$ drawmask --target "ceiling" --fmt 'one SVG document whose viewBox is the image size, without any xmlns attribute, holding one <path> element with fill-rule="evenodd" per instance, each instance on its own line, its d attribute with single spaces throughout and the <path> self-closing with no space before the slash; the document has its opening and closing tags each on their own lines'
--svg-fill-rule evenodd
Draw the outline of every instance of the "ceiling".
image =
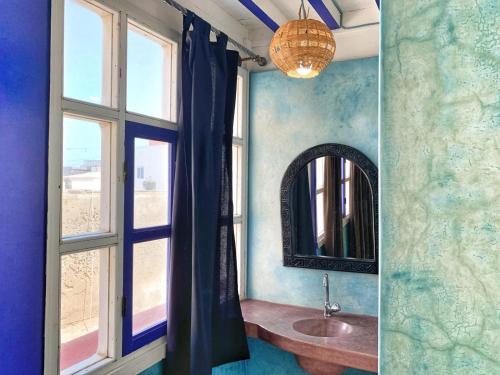
<svg viewBox="0 0 500 375">
<path fill-rule="evenodd" d="M 194 11 L 220 30 L 224 31 L 231 37 L 248 47 L 261 56 L 268 57 L 268 49 L 275 30 L 289 20 L 297 19 L 300 0 L 177 0 L 182 5 Z M 380 17 L 379 4 L 380 0 L 304 0 L 310 18 L 322 21 L 329 26 L 335 37 L 337 47 L 334 60 L 338 61 L 377 56 L 379 49 L 379 27 Z M 246 66 L 251 70 L 275 69 L 269 58 L 269 64 L 262 68 L 253 62 Z"/>
<path fill-rule="evenodd" d="M 266 26 L 248 7 L 259 8 L 279 25 L 286 21 L 298 18 L 298 11 L 300 4 L 300 0 L 213 0 L 219 5 L 229 14 L 235 19 L 249 29 L 256 29 Z M 329 12 L 336 20 L 339 26 L 342 13 L 343 17 L 343 24 L 350 26 L 357 26 L 362 24 L 378 22 L 380 14 L 376 0 L 312 0 L 310 1 L 305 1 L 306 8 L 309 9 L 309 17 L 318 20 L 323 20 L 317 11 L 317 7 L 326 8 Z"/>
</svg>

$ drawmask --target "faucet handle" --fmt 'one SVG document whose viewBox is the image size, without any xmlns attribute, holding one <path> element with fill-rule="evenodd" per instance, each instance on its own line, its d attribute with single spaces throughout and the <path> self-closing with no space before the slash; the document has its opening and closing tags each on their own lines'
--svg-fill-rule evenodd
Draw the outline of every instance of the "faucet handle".
<svg viewBox="0 0 500 375">
<path fill-rule="evenodd" d="M 331 311 L 334 312 L 340 312 L 341 310 L 341 306 L 337 303 L 333 303 L 330 308 Z"/>
</svg>

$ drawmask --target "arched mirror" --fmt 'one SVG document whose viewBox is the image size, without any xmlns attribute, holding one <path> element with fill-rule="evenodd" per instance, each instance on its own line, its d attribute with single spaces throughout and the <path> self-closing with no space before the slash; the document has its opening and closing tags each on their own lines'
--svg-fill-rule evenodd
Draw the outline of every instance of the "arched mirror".
<svg viewBox="0 0 500 375">
<path fill-rule="evenodd" d="M 378 169 L 363 153 L 349 146 L 338 144 L 323 144 L 309 149 L 302 153 L 289 165 L 284 176 L 281 187 L 281 208 L 284 260 L 285 266 L 368 273 L 378 273 Z"/>
</svg>

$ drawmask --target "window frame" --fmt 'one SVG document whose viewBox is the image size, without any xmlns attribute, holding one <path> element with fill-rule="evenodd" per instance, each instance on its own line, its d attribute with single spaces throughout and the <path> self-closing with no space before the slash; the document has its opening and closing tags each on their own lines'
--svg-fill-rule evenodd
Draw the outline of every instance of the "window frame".
<svg viewBox="0 0 500 375">
<path fill-rule="evenodd" d="M 125 130 L 125 169 L 126 177 L 124 182 L 125 186 L 124 197 L 124 236 L 123 253 L 124 257 L 123 268 L 123 290 L 122 311 L 123 324 L 122 335 L 122 354 L 127 355 L 155 340 L 165 335 L 167 327 L 167 320 L 134 335 L 132 327 L 133 317 L 133 253 L 135 244 L 162 239 L 171 240 L 172 222 L 172 202 L 174 182 L 177 138 L 178 133 L 172 130 L 149 126 L 141 123 L 126 121 Z M 151 139 L 170 143 L 169 183 L 168 212 L 170 216 L 169 221 L 165 225 L 140 228 L 134 228 L 134 186 L 135 182 L 134 173 L 136 167 L 134 161 L 135 154 L 134 141 L 137 138 Z M 166 248 L 168 260 L 170 249 L 170 243 Z M 167 281 L 169 276 L 167 267 Z"/>
<path fill-rule="evenodd" d="M 248 142 L 249 130 L 248 123 L 249 85 L 249 75 L 248 71 L 238 66 L 238 79 L 242 86 L 241 89 L 241 130 L 242 132 L 241 137 L 235 137 L 233 131 L 232 145 L 237 145 L 242 147 L 241 180 L 241 214 L 233 216 L 233 224 L 241 224 L 240 241 L 240 256 L 237 258 L 238 262 L 237 266 L 238 284 L 238 288 L 239 296 L 241 300 L 245 299 L 247 295 L 247 246 L 248 224 Z"/>
<path fill-rule="evenodd" d="M 63 97 L 64 62 L 63 58 L 64 36 L 64 0 L 53 0 L 51 20 L 51 85 L 50 89 L 48 179 L 46 279 L 45 312 L 44 375 L 64 374 L 64 371 L 59 372 L 60 312 L 60 268 L 62 255 L 105 247 L 110 247 L 109 272 L 109 301 L 108 308 L 109 318 L 108 357 L 78 371 L 72 374 L 107 374 L 147 354 L 142 361 L 151 361 L 151 365 L 164 357 L 166 341 L 164 336 L 135 351 L 133 356 L 125 356 L 122 351 L 123 336 L 122 328 L 123 268 L 124 198 L 123 169 L 124 161 L 125 121 L 134 121 L 147 125 L 176 132 L 178 128 L 177 123 L 126 111 L 126 80 L 127 26 L 129 20 L 174 43 L 174 48 L 172 61 L 177 68 L 180 63 L 178 51 L 182 34 L 167 27 L 161 22 L 137 8 L 111 0 L 85 0 L 90 4 L 111 11 L 116 17 L 112 24 L 119 25 L 113 35 L 112 49 L 113 67 L 116 72 L 116 79 L 111 83 L 112 101 L 109 106 Z M 109 233 L 95 233 L 61 239 L 61 220 L 62 152 L 63 148 L 62 137 L 63 113 L 112 123 L 114 132 L 113 136 L 112 167 L 115 172 L 111 177 L 113 188 L 110 212 L 112 225 Z M 178 102 L 179 94 L 179 69 L 176 69 L 175 80 L 176 88 L 173 102 Z"/>
</svg>

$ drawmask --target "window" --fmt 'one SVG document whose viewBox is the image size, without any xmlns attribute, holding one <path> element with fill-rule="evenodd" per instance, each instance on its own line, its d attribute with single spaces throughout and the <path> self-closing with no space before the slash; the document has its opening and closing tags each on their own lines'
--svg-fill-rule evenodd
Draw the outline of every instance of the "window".
<svg viewBox="0 0 500 375">
<path fill-rule="evenodd" d="M 144 165 L 147 172 L 144 179 L 139 179 L 137 175 L 125 181 L 124 260 L 124 295 L 125 301 L 123 307 L 123 354 L 128 354 L 149 342 L 164 335 L 166 331 L 167 289 L 167 269 L 171 230 L 171 211 L 172 187 L 175 157 L 176 133 L 170 130 L 127 121 L 125 132 L 125 158 L 127 166 L 127 176 L 138 170 L 137 165 Z"/>
<path fill-rule="evenodd" d="M 133 245 L 133 255 L 134 261 L 133 274 L 132 278 L 133 282 L 132 325 L 132 333 L 134 336 L 163 322 L 166 321 L 166 302 L 167 280 L 167 239 L 156 240 L 138 243 Z"/>
<path fill-rule="evenodd" d="M 63 127 L 63 169 L 62 206 L 62 237 L 94 233 L 110 232 L 111 157 L 111 123 L 87 118 L 64 114 Z"/>
<path fill-rule="evenodd" d="M 127 76 L 127 107 L 128 111 L 175 122 L 174 112 L 176 101 L 176 63 L 176 49 L 173 43 L 134 22 L 128 23 Z"/>
<path fill-rule="evenodd" d="M 116 55 L 114 51 L 116 44 L 113 40 L 116 36 L 117 14 L 94 2 L 82 0 L 65 0 L 64 5 L 64 83 L 63 93 L 65 97 L 107 106 L 114 105 L 116 93 L 114 87 L 116 83 Z"/>
<path fill-rule="evenodd" d="M 149 19 L 147 29 L 132 18 L 137 16 L 124 8 L 112 9 L 96 0 L 52 0 L 52 35 L 53 39 L 51 89 L 48 207 L 46 325 L 44 374 L 48 375 L 92 373 L 95 369 L 101 374 L 108 373 L 128 353 L 154 341 L 166 333 L 167 265 L 170 244 L 171 202 L 177 124 L 175 111 L 177 48 L 178 35 Z M 122 2 L 105 2 L 117 7 L 125 7 Z M 131 140 L 124 151 L 123 145 L 125 140 Z"/>
<path fill-rule="evenodd" d="M 238 282 L 240 298 L 244 298 L 246 294 L 246 240 L 247 220 L 246 207 L 247 149 L 247 136 L 246 99 L 247 81 L 247 73 L 240 69 L 237 80 L 236 105 L 233 126 L 232 165 L 233 206 L 234 224 L 234 230 L 238 271 Z"/>
<path fill-rule="evenodd" d="M 343 217 L 350 217 L 350 197 L 351 187 L 350 189 L 351 180 L 350 178 L 352 165 L 350 160 L 345 159 L 341 159 L 341 163 L 342 167 L 341 171 L 342 173 L 342 193 L 343 193 L 342 197 Z"/>
<path fill-rule="evenodd" d="M 320 243 L 325 235 L 324 220 L 324 179 L 325 157 L 320 157 L 322 158 L 318 158 L 314 161 L 312 175 L 316 183 L 315 187 L 316 191 L 316 207 L 312 206 L 316 209 L 316 222 L 317 242 Z"/>
<path fill-rule="evenodd" d="M 170 248 L 172 203 L 177 127 L 176 103 L 177 91 L 177 33 L 173 33 L 151 17 L 146 28 L 124 2 L 104 1 L 118 8 L 112 9 L 96 0 L 52 0 L 52 29 L 53 47 L 51 53 L 51 90 L 47 243 L 47 273 L 46 324 L 44 375 L 96 373 L 109 373 L 123 362 L 122 357 L 150 343 L 155 348 L 165 343 L 160 339 L 166 332 L 168 265 Z M 245 296 L 247 137 L 247 73 L 239 70 L 233 140 L 234 224 L 238 263 L 240 296 Z"/>
<path fill-rule="evenodd" d="M 316 248 L 320 248 L 325 236 L 324 214 L 325 174 L 326 162 L 326 158 L 334 160 L 333 162 L 340 168 L 341 189 L 339 197 L 342 209 L 342 217 L 345 218 L 350 215 L 350 177 L 352 165 L 351 160 L 330 156 L 326 157 L 321 157 L 316 159 L 309 164 L 309 173 L 310 179 L 311 209 L 313 218 L 316 243 Z"/>
<path fill-rule="evenodd" d="M 169 173 L 172 153 L 171 143 L 137 137 L 134 140 L 134 165 L 147 165 L 147 174 L 144 178 L 144 167 L 137 168 L 137 172 L 142 172 L 141 177 L 137 173 L 134 183 L 134 228 L 140 228 L 160 226 L 169 224 L 170 213 L 169 215 L 170 177 Z"/>
<path fill-rule="evenodd" d="M 110 248 L 104 248 L 65 255 L 61 256 L 61 296 L 60 319 L 60 340 L 61 344 L 60 367 L 61 371 L 72 373 L 100 361 L 108 356 L 109 314 L 109 278 Z"/>
</svg>

